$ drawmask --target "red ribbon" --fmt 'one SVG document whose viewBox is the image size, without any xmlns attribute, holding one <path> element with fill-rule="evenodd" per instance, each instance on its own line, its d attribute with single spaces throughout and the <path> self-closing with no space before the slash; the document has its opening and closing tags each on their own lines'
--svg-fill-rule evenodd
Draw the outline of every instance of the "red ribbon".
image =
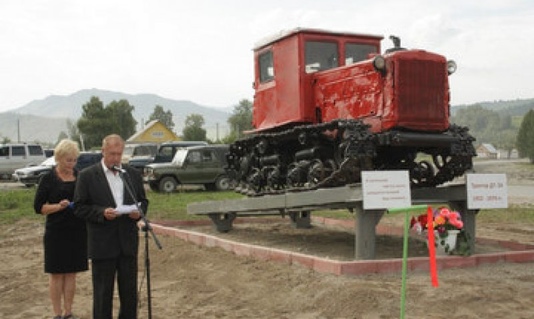
<svg viewBox="0 0 534 319">
<path fill-rule="evenodd" d="M 433 212 L 431 206 L 427 206 L 427 222 L 428 238 L 429 260 L 430 273 L 432 285 L 434 287 L 439 287 L 437 271 L 436 257 L 435 240 L 433 220 Z"/>
</svg>

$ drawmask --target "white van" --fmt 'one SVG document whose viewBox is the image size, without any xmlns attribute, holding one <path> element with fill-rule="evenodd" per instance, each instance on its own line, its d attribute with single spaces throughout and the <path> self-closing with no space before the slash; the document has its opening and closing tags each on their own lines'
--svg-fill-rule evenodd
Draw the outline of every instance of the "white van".
<svg viewBox="0 0 534 319">
<path fill-rule="evenodd" d="M 41 164 L 46 158 L 42 146 L 38 144 L 16 143 L 11 143 L 9 144 L 0 144 L 0 179 L 10 179 L 16 169 L 28 166 Z"/>
</svg>

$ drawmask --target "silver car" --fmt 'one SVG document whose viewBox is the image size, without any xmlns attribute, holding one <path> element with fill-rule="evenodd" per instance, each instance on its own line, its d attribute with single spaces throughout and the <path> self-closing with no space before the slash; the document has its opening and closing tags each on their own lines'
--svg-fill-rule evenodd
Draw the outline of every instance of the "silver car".
<svg viewBox="0 0 534 319">
<path fill-rule="evenodd" d="M 15 171 L 12 175 L 13 179 L 22 183 L 26 186 L 29 187 L 33 186 L 39 183 L 41 177 L 51 171 L 51 170 L 55 164 L 55 159 L 53 157 L 48 158 L 39 165 L 26 167 L 17 169 Z M 78 171 L 83 169 L 91 165 L 100 161 L 102 157 L 101 152 L 81 152 L 78 158 L 77 163 L 75 167 Z"/>
</svg>

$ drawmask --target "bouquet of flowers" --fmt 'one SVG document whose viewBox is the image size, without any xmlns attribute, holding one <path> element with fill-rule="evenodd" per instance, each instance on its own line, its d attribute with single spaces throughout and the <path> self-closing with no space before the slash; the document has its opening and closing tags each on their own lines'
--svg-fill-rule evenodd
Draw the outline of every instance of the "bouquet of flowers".
<svg viewBox="0 0 534 319">
<path fill-rule="evenodd" d="M 431 222 L 436 236 L 436 243 L 438 250 L 446 254 L 453 254 L 467 256 L 471 254 L 469 243 L 469 237 L 467 233 L 462 230 L 464 225 L 459 212 L 451 210 L 445 207 L 441 207 L 433 211 L 433 215 L 432 220 L 428 222 L 428 215 L 424 214 L 420 215 L 416 218 L 412 217 L 411 224 L 411 228 L 421 235 L 426 235 Z M 452 237 L 448 238 L 450 234 Z"/>
<path fill-rule="evenodd" d="M 463 228 L 463 224 L 460 213 L 451 210 L 445 207 L 441 207 L 433 211 L 433 228 L 438 233 L 440 237 L 446 237 L 449 230 L 460 230 Z M 428 230 L 429 223 L 427 214 L 422 214 L 416 218 L 412 217 L 411 224 L 411 228 L 415 230 L 420 234 L 424 233 Z"/>
</svg>

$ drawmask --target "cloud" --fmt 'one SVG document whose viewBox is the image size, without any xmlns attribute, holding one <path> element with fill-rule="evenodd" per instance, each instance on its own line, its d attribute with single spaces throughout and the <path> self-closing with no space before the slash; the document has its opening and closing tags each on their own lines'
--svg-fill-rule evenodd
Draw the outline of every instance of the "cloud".
<svg viewBox="0 0 534 319">
<path fill-rule="evenodd" d="M 253 99 L 251 84 L 253 77 L 252 48 L 257 41 L 281 30 L 304 27 L 384 35 L 383 49 L 392 46 L 387 36 L 394 34 L 400 36 L 404 47 L 419 48 L 443 54 L 457 61 L 460 70 L 452 79 L 454 103 L 475 102 L 488 97 L 506 99 L 532 96 L 529 76 L 525 70 L 533 69 L 534 44 L 530 38 L 534 31 L 534 5 L 529 0 L 449 1 L 427 0 L 342 1 L 298 0 L 293 1 L 245 2 L 237 0 L 218 1 L 200 0 L 188 2 L 165 0 L 153 2 L 139 0 L 89 1 L 53 0 L 45 2 L 36 0 L 2 0 L 0 4 L 0 100 L 0 112 L 52 94 L 69 94 L 81 89 L 94 88 L 122 91 L 126 93 L 153 93 L 175 99 L 185 99 L 212 106 L 229 106 L 244 98 Z"/>
</svg>

